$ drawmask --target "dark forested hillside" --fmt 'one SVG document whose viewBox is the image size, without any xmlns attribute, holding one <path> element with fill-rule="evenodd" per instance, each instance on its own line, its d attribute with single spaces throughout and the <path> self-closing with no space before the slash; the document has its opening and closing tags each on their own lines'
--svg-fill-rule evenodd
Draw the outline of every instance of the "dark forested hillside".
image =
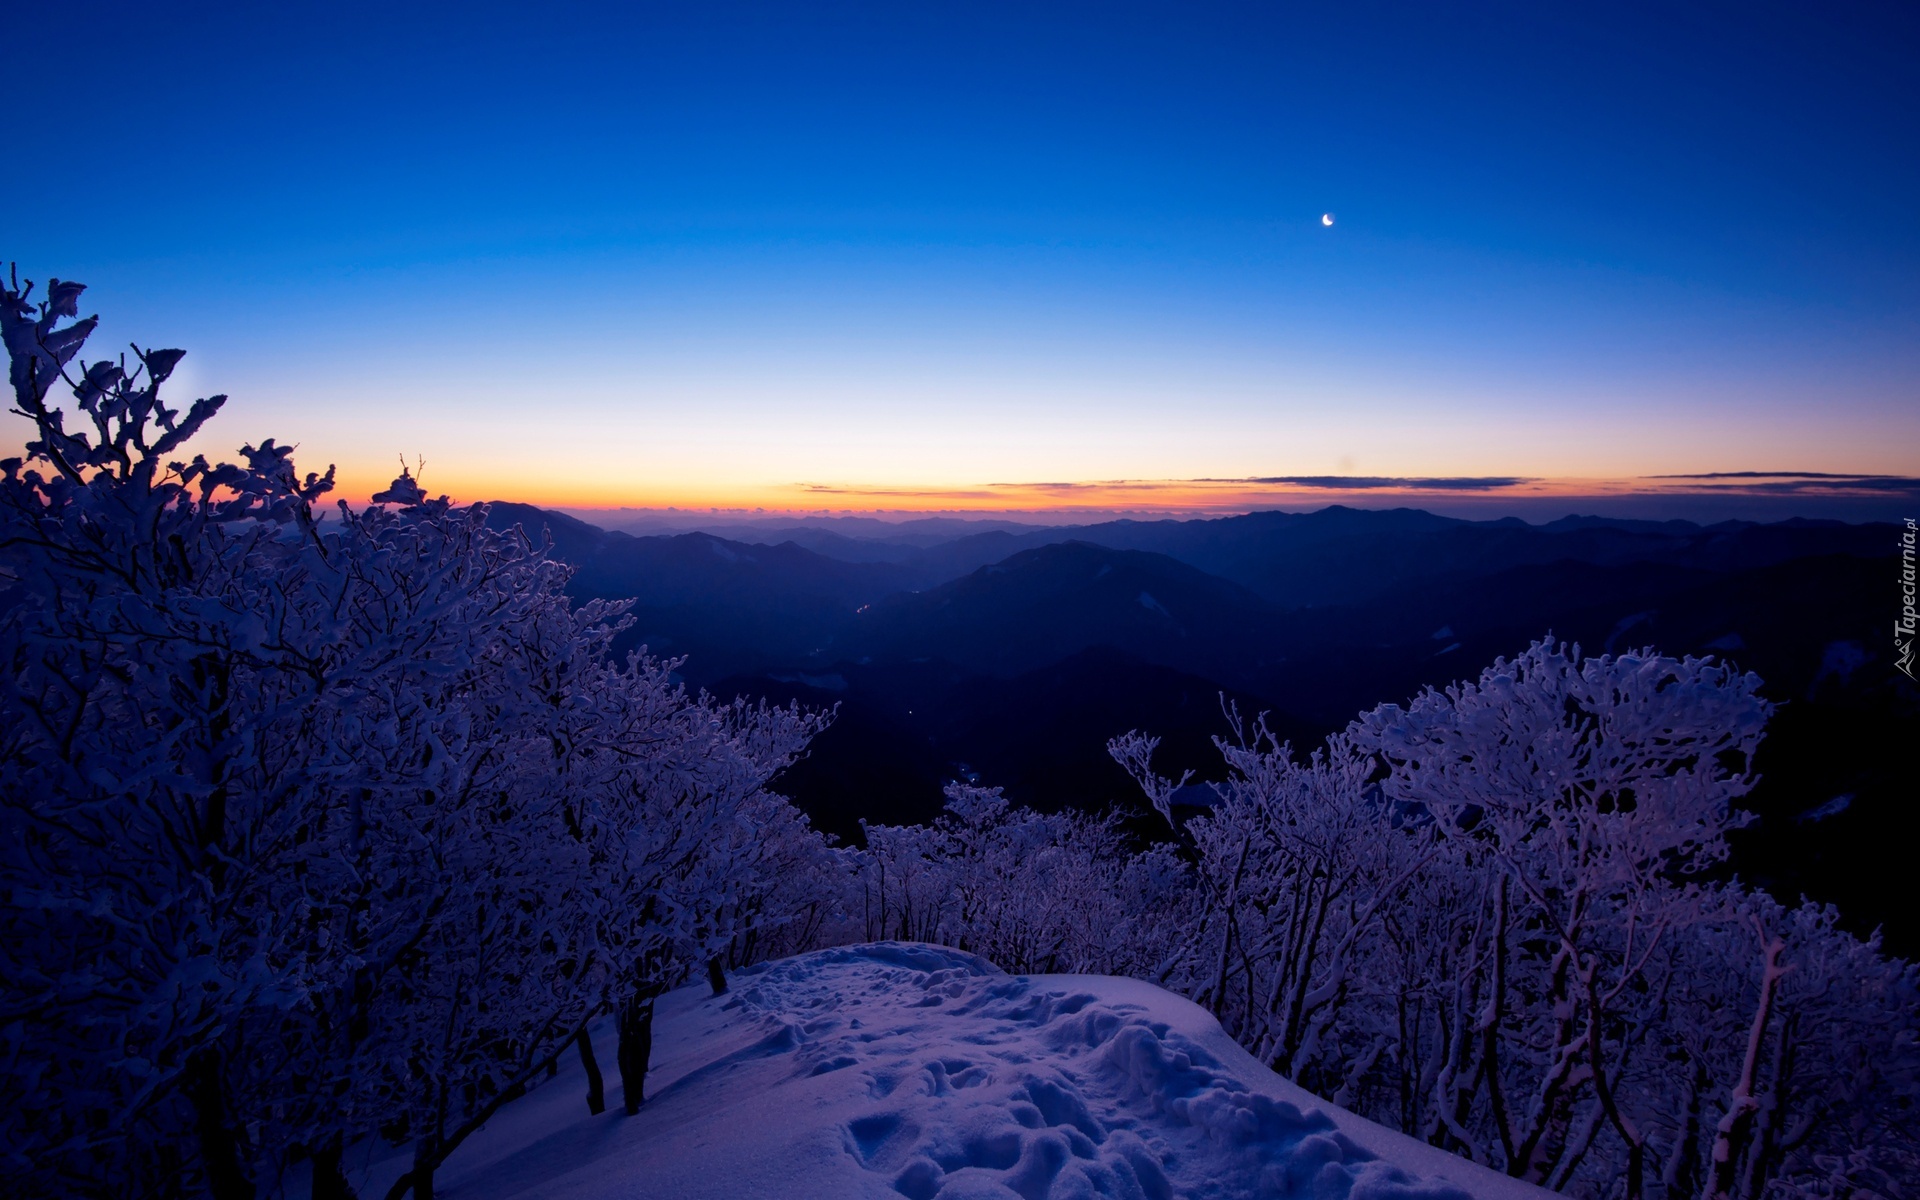
<svg viewBox="0 0 1920 1200">
<path fill-rule="evenodd" d="M 847 637 L 849 657 L 899 659 L 942 658 L 975 673 L 1019 675 L 1099 645 L 1120 649 L 1144 661 L 1200 672 L 1216 679 L 1232 679 L 1255 672 L 1272 660 L 1267 650 L 1277 623 L 1273 607 L 1242 587 L 1159 554 L 1116 550 L 1076 541 L 1023 551 L 929 591 L 891 596 L 861 617 Z"/>
<path fill-rule="evenodd" d="M 860 820 L 917 821 L 939 810 L 944 781 L 972 778 L 1041 809 L 1137 804 L 1131 783 L 1105 756 L 1106 739 L 1137 727 L 1166 736 L 1166 766 L 1212 770 L 1210 737 L 1225 730 L 1221 699 L 1274 714 L 1275 726 L 1305 749 L 1368 707 L 1453 681 L 1549 632 L 1600 652 L 1652 646 L 1667 654 L 1715 655 L 1759 674 L 1778 709 L 1759 761 L 1763 779 L 1747 802 L 1760 819 L 1739 835 L 1737 869 L 1791 899 L 1803 892 L 1842 903 L 1857 928 L 1887 922 L 1893 943 L 1910 950 L 1919 931 L 1892 890 L 1891 849 L 1904 794 L 1897 751 L 1920 708 L 1913 685 L 1893 671 L 1884 631 L 1892 611 L 1894 534 L 1889 527 L 1806 521 L 1711 525 L 1572 517 L 1544 525 L 1456 520 L 1418 511 L 1348 509 L 1033 529 L 1000 524 L 974 533 L 960 522 L 739 530 L 739 540 L 700 533 L 638 538 L 524 506 L 494 505 L 491 523 L 548 531 L 558 555 L 576 565 L 575 595 L 634 598 L 635 624 L 621 642 L 688 659 L 680 670 L 693 685 L 839 708 L 838 719 L 783 785 L 831 832 L 857 839 Z"/>
<path fill-rule="evenodd" d="M 1069 541 L 1160 554 L 1241 585 L 1284 608 L 1361 602 L 1454 577 L 1477 578 L 1517 566 L 1567 561 L 1612 565 L 1646 562 L 1714 570 L 1737 570 L 1825 554 L 1873 556 L 1889 553 L 1888 527 L 1802 519 L 1766 524 L 1732 521 L 1704 527 L 1687 521 L 1658 522 L 1572 516 L 1537 527 L 1512 518 L 1478 523 L 1412 509 L 1364 510 L 1335 505 L 1309 513 L 1265 512 L 1211 519 L 1110 522 L 1023 530 L 994 528 L 931 544 L 923 536 L 900 542 L 880 541 L 884 534 L 854 539 L 811 527 L 804 543 L 826 556 L 871 562 L 876 555 L 914 570 L 918 587 L 929 587 L 1029 549 Z M 741 540 L 787 540 L 796 530 L 740 533 Z"/>
</svg>

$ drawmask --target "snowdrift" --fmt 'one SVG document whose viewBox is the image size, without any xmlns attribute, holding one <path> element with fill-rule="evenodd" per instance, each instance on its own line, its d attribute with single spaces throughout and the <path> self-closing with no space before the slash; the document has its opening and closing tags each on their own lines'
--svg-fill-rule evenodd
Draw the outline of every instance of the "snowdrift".
<svg viewBox="0 0 1920 1200">
<path fill-rule="evenodd" d="M 509 1108 L 447 1162 L 438 1194 L 465 1198 L 875 1198 L 921 1200 L 1037 1200 L 1306 1197 L 1316 1200 L 1512 1200 L 1550 1195 L 1338 1110 L 1271 1073 L 1230 1040 L 1204 1010 L 1153 985 L 1105 976 L 1008 976 L 978 956 L 927 944 L 881 943 L 819 951 L 736 973 L 731 993 L 714 998 L 704 985 L 673 992 L 659 1004 L 649 1098 L 638 1116 L 587 1114 L 579 1063 Z M 361 1195 L 378 1195 L 404 1169 L 403 1157 L 360 1162 Z M 611 1033 L 598 1052 L 612 1059 Z"/>
</svg>

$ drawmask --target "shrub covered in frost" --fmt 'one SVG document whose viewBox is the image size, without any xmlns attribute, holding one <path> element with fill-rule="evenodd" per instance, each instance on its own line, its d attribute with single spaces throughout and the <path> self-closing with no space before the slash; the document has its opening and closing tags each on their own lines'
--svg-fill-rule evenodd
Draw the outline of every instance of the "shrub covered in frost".
<svg viewBox="0 0 1920 1200">
<path fill-rule="evenodd" d="M 1720 876 L 1727 834 L 1748 819 L 1738 808 L 1769 710 L 1756 679 L 1714 662 L 1641 653 L 1584 657 L 1577 648 L 1543 640 L 1470 681 L 1368 712 L 1303 762 L 1260 721 L 1229 710 L 1223 778 L 1203 812 L 1175 828 L 1180 844 L 1134 851 L 1108 822 L 1013 807 L 998 791 L 954 785 L 946 814 L 928 827 L 868 827 L 846 908 L 866 918 L 855 936 L 944 942 L 983 955 L 1010 970 L 1131 974 L 1177 989 L 1210 1009 L 1244 1047 L 1281 1073 L 1364 1116 L 1513 1175 L 1562 1190 L 1620 1196 L 1898 1195 L 1915 1170 L 1920 1106 L 1920 973 L 1838 928 L 1833 911 L 1810 903 L 1791 908 Z M 1154 739 L 1132 733 L 1109 747 L 1171 824 L 1182 786 L 1153 772 Z"/>
<path fill-rule="evenodd" d="M 596 1014 L 617 1006 L 644 1038 L 649 998 L 705 962 L 753 953 L 754 939 L 805 921 L 814 906 L 791 887 L 792 866 L 828 858 L 825 845 L 766 784 L 823 724 L 821 715 L 687 694 L 655 658 L 609 659 L 623 606 L 566 599 L 567 570 L 521 533 L 489 530 L 484 510 L 430 497 L 407 470 L 367 508 L 322 509 L 333 475 L 298 474 L 284 445 L 243 446 L 236 464 L 184 456 L 226 398 L 171 409 L 161 396 L 181 351 L 135 351 L 132 360 L 82 361 L 95 318 L 77 319 L 81 285 L 53 280 L 37 303 L 15 277 L 0 292 L 15 410 L 33 424 L 26 457 L 0 464 L 0 898 L 0 1173 L 23 1192 L 247 1196 L 295 1157 L 313 1158 L 316 1192 L 339 1194 L 342 1147 L 379 1134 L 414 1144 L 409 1187 L 429 1195 L 435 1165 L 493 1111 L 534 1084 Z M 629 1104 L 637 1102 L 646 1059 L 623 1053 Z"/>
<path fill-rule="evenodd" d="M 1173 979 L 1275 1069 L 1371 1118 L 1538 1184 L 1620 1194 L 1719 1197 L 1880 1185 L 1913 1169 L 1920 1065 L 1920 974 L 1837 928 L 1832 910 L 1809 904 L 1791 909 L 1709 872 L 1724 859 L 1769 709 L 1754 678 L 1712 661 L 1640 653 L 1583 657 L 1577 648 L 1545 640 L 1467 682 L 1368 712 L 1304 764 L 1256 722 L 1219 743 L 1229 771 L 1211 810 L 1186 826 L 1204 904 Z M 1163 813 L 1175 785 L 1151 772 L 1152 740 L 1134 734 L 1111 746 Z"/>
</svg>

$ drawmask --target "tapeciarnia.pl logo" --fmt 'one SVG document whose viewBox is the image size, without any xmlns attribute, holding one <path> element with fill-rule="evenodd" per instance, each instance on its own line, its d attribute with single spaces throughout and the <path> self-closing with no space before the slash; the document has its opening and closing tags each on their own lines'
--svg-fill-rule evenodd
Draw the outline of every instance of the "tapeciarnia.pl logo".
<svg viewBox="0 0 1920 1200">
<path fill-rule="evenodd" d="M 1901 575 L 1902 608 L 1895 624 L 1896 667 L 1911 679 L 1915 679 L 1916 597 L 1916 538 L 1920 531 L 1914 518 L 1907 518 L 1902 534 Z"/>
</svg>

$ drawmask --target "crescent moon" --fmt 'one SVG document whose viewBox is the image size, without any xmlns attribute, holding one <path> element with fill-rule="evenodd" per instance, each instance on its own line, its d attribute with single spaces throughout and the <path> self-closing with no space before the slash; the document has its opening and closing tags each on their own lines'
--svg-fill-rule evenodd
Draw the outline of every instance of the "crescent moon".
<svg viewBox="0 0 1920 1200">
<path fill-rule="evenodd" d="M 1326 227 L 1331 227 L 1334 223 L 1334 219 L 1332 213 L 1324 213 L 1321 218 L 1321 224 Z"/>
</svg>

